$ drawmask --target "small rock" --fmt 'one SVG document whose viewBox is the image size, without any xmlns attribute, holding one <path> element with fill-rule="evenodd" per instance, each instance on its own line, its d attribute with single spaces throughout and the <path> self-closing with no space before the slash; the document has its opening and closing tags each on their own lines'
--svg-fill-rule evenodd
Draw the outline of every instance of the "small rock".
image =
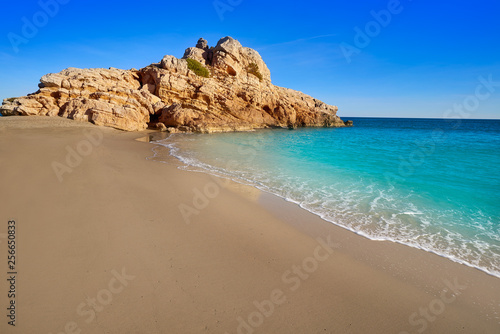
<svg viewBox="0 0 500 334">
<path fill-rule="evenodd" d="M 173 127 L 168 127 L 166 130 L 167 132 L 172 133 L 178 133 L 180 132 L 177 128 Z"/>
<path fill-rule="evenodd" d="M 167 131 L 167 126 L 166 128 L 165 124 L 161 123 L 157 123 L 156 125 L 156 129 L 158 129 L 158 130 L 163 132 Z"/>
<path fill-rule="evenodd" d="M 205 39 L 201 38 L 197 41 L 196 48 L 203 49 L 203 50 L 207 50 L 209 49 L 208 44 L 208 43 Z"/>
</svg>

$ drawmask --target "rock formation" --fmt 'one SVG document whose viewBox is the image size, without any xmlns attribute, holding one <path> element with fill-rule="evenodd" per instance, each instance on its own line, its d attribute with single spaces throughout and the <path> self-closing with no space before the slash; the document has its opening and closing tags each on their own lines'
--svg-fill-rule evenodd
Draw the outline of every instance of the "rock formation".
<svg viewBox="0 0 500 334">
<path fill-rule="evenodd" d="M 98 69 L 85 69 L 69 68 L 57 73 L 47 74 L 41 78 L 38 91 L 25 97 L 6 99 L 0 109 L 2 115 L 36 115 L 59 116 L 129 131 L 143 130 L 148 127 L 178 131 L 212 132 L 246 130 L 258 128 L 316 126 L 338 127 L 347 125 L 336 115 L 337 107 L 328 105 L 300 92 L 276 86 L 271 83 L 270 71 L 256 50 L 244 47 L 236 40 L 230 37 L 220 39 L 215 47 L 209 47 L 207 41 L 200 39 L 195 47 L 188 48 L 181 60 L 172 56 L 165 56 L 160 63 L 152 64 L 140 70 Z M 207 68 L 210 74 L 208 78 L 196 74 L 193 65 Z"/>
</svg>

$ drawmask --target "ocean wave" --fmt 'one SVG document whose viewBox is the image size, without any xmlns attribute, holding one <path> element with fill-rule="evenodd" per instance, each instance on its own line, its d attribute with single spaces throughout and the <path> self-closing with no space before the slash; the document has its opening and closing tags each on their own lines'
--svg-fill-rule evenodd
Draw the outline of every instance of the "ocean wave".
<svg viewBox="0 0 500 334">
<path fill-rule="evenodd" d="M 423 200 L 412 191 L 400 192 L 393 185 L 383 188 L 360 177 L 349 181 L 344 180 L 320 186 L 321 182 L 316 183 L 278 168 L 271 171 L 246 164 L 232 164 L 230 169 L 224 163 L 223 159 L 218 159 L 218 164 L 202 161 L 195 150 L 181 148 L 178 139 L 182 138 L 182 143 L 194 142 L 196 138 L 185 135 L 178 135 L 154 143 L 170 150 L 170 154 L 184 164 L 181 168 L 197 172 L 204 172 L 255 187 L 278 196 L 301 207 L 325 220 L 372 240 L 395 242 L 442 256 L 455 262 L 475 268 L 500 278 L 500 247 L 494 244 L 500 240 L 494 232 L 494 223 L 479 211 L 474 213 L 475 226 L 478 235 L 474 237 L 459 232 L 466 224 L 461 221 L 464 212 L 442 211 L 416 204 Z M 434 222 L 447 220 L 447 224 L 437 224 Z M 490 243 L 483 240 L 495 241 Z"/>
</svg>

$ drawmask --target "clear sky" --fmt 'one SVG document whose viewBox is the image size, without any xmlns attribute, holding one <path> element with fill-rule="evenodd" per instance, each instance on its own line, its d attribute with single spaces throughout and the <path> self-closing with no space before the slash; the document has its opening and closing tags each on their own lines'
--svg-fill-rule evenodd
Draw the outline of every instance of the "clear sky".
<svg viewBox="0 0 500 334">
<path fill-rule="evenodd" d="M 273 84 L 302 91 L 327 103 L 339 106 L 339 116 L 500 118 L 500 2 L 496 0 L 461 1 L 457 0 L 309 1 L 240 0 L 164 1 L 23 0 L 3 2 L 0 28 L 0 99 L 33 93 L 42 75 L 69 67 L 92 68 L 96 67 L 139 68 L 158 61 L 167 53 L 181 58 L 185 49 L 195 45 L 198 37 L 204 37 L 212 47 L 223 36 L 232 36 L 246 46 L 256 49 L 270 68 Z"/>
</svg>

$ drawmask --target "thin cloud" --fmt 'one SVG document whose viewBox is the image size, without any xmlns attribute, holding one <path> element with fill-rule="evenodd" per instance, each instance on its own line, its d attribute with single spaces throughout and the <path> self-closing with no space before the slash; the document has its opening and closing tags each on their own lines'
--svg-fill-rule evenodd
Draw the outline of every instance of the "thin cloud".
<svg viewBox="0 0 500 334">
<path fill-rule="evenodd" d="M 16 57 L 8 53 L 4 52 L 1 52 L 0 50 L 0 60 L 1 62 L 5 62 L 10 61 L 16 59 Z"/>
</svg>

